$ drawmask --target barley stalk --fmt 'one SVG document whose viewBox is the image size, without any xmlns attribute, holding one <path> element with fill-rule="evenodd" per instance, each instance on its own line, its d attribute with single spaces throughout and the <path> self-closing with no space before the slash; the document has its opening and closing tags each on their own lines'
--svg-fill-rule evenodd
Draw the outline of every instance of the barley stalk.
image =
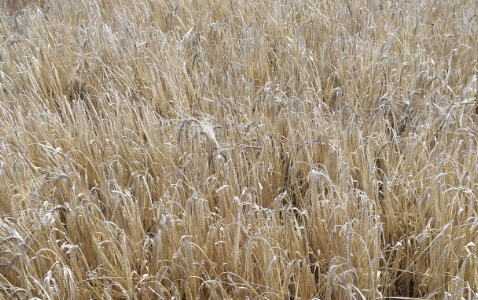
<svg viewBox="0 0 478 300">
<path fill-rule="evenodd" d="M 287 299 L 417 297 L 473 298 L 477 274 L 474 264 L 477 197 L 476 134 L 478 130 L 476 64 L 478 60 L 476 29 L 478 7 L 470 1 L 270 1 L 169 1 L 81 1 L 5 0 L 0 11 L 0 174 L 0 294 L 4 298 L 100 299 L 283 298 Z"/>
</svg>

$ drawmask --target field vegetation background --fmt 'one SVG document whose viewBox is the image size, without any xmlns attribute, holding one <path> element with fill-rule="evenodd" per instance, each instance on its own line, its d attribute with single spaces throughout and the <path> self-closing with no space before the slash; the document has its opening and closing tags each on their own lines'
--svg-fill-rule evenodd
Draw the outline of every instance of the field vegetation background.
<svg viewBox="0 0 478 300">
<path fill-rule="evenodd" d="M 4 0 L 0 23 L 0 298 L 6 299 L 380 299 L 478 299 L 477 257 L 478 197 L 477 119 L 478 1 L 289 0 L 76 0 L 22 1 Z"/>
</svg>

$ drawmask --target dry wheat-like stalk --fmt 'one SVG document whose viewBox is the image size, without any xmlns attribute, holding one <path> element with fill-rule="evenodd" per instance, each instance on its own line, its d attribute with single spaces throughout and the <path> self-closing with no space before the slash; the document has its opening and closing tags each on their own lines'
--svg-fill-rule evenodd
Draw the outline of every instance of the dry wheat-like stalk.
<svg viewBox="0 0 478 300">
<path fill-rule="evenodd" d="M 361 1 L 355 0 L 319 1 L 192 1 L 3 0 L 0 15 L 0 268 L 0 299 L 166 299 L 265 298 L 276 299 L 429 298 L 472 299 L 478 290 L 476 265 L 477 155 L 478 110 L 476 72 L 478 57 L 476 34 L 478 7 L 471 1 Z"/>
</svg>

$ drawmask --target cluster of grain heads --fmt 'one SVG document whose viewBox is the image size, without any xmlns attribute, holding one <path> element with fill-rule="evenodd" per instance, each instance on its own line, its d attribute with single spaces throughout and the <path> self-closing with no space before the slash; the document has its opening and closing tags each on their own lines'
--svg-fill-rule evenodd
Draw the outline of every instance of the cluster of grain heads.
<svg viewBox="0 0 478 300">
<path fill-rule="evenodd" d="M 0 262 L 0 299 L 341 299 L 433 298 L 440 299 L 475 299 L 477 294 L 477 156 L 478 108 L 476 92 L 478 6 L 468 1 L 280 1 L 134 1 L 130 0 L 90 1 L 4 1 L 0 21 Z"/>
</svg>

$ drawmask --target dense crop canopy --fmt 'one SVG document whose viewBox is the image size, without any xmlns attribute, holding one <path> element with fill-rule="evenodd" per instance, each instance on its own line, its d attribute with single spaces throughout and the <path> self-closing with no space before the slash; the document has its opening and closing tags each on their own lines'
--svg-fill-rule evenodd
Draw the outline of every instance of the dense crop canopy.
<svg viewBox="0 0 478 300">
<path fill-rule="evenodd" d="M 0 22 L 0 298 L 8 299 L 215 299 L 256 297 L 266 299 L 406 299 L 424 297 L 435 299 L 476 299 L 478 286 L 477 255 L 478 200 L 477 113 L 478 5 L 476 1 L 288 0 L 79 0 L 21 1 L 5 0 Z"/>
</svg>

